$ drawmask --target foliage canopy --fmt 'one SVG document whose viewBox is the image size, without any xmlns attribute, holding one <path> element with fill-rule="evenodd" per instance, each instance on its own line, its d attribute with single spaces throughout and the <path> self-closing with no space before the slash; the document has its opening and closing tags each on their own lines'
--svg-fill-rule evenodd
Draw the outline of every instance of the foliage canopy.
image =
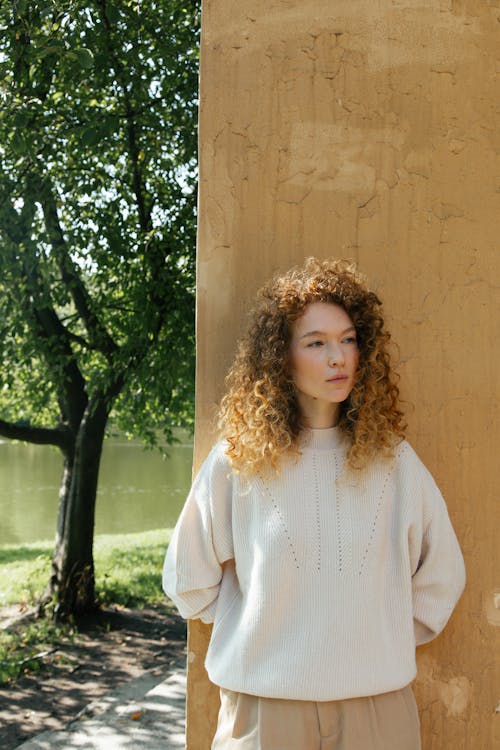
<svg viewBox="0 0 500 750">
<path fill-rule="evenodd" d="M 194 336 L 193 324 L 195 221 L 197 83 L 199 2 L 117 0 L 31 2 L 20 0 L 0 6 L 0 327 L 1 367 L 0 415 L 4 421 L 50 427 L 70 421 L 67 393 L 70 383 L 82 385 L 88 399 L 97 390 L 105 392 L 114 383 L 114 418 L 121 428 L 154 441 L 158 426 L 169 440 L 172 426 L 192 420 Z"/>
</svg>

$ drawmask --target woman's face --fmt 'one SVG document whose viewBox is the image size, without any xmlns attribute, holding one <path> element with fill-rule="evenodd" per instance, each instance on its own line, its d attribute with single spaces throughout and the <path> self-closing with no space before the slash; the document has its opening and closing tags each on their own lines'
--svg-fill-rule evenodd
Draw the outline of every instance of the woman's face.
<svg viewBox="0 0 500 750">
<path fill-rule="evenodd" d="M 336 424 L 340 403 L 347 399 L 353 387 L 359 360 L 359 352 L 354 325 L 346 311 L 338 305 L 324 302 L 316 302 L 308 305 L 301 317 L 294 321 L 291 328 L 290 357 L 291 374 L 296 387 L 299 405 L 309 427 L 327 427 Z"/>
</svg>

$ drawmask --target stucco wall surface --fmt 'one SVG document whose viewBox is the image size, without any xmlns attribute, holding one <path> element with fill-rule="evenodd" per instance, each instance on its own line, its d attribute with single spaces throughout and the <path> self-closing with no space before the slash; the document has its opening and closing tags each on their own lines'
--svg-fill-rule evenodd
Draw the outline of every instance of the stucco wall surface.
<svg viewBox="0 0 500 750">
<path fill-rule="evenodd" d="M 498 496 L 500 320 L 499 311 L 500 271 L 500 166 L 499 67 L 500 3 L 465 0 L 358 0 L 204 0 L 202 30 L 198 292 L 198 373 L 195 469 L 206 455 L 213 438 L 213 417 L 236 341 L 255 290 L 275 270 L 284 269 L 308 255 L 348 257 L 357 261 L 385 302 L 387 322 L 399 347 L 402 394 L 407 401 L 408 437 L 440 484 L 465 554 L 468 574 L 467 589 L 444 635 L 419 651 L 416 691 L 420 707 L 424 750 L 500 748 L 500 689 L 499 678 L 500 588 L 498 525 Z M 189 662 L 188 749 L 209 749 L 217 708 L 216 691 L 208 687 L 202 664 L 208 629 L 196 623 L 190 629 Z"/>
</svg>

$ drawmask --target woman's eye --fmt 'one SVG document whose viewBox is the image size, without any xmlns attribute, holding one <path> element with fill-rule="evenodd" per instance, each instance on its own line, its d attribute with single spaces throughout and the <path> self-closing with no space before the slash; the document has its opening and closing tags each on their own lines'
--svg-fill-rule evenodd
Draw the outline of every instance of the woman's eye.
<svg viewBox="0 0 500 750">
<path fill-rule="evenodd" d="M 347 337 L 343 340 L 345 344 L 346 343 L 357 343 L 357 341 L 356 337 L 352 337 L 354 336 L 350 337 Z"/>
<path fill-rule="evenodd" d="M 314 341 L 310 342 L 307 346 L 310 348 L 318 347 L 323 345 L 323 342 L 318 340 L 319 341 Z"/>
</svg>

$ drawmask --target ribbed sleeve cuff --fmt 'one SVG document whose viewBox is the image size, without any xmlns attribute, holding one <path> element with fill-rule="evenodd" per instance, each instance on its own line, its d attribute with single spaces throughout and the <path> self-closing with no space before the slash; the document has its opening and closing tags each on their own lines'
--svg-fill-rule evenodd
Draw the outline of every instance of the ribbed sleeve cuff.
<svg viewBox="0 0 500 750">
<path fill-rule="evenodd" d="M 183 618 L 188 619 L 202 619 L 203 622 L 209 623 L 213 621 L 220 587 L 220 583 L 207 589 L 189 591 L 180 593 L 176 591 L 169 590 L 168 587 L 164 588 L 166 594 L 174 602 Z"/>
</svg>

